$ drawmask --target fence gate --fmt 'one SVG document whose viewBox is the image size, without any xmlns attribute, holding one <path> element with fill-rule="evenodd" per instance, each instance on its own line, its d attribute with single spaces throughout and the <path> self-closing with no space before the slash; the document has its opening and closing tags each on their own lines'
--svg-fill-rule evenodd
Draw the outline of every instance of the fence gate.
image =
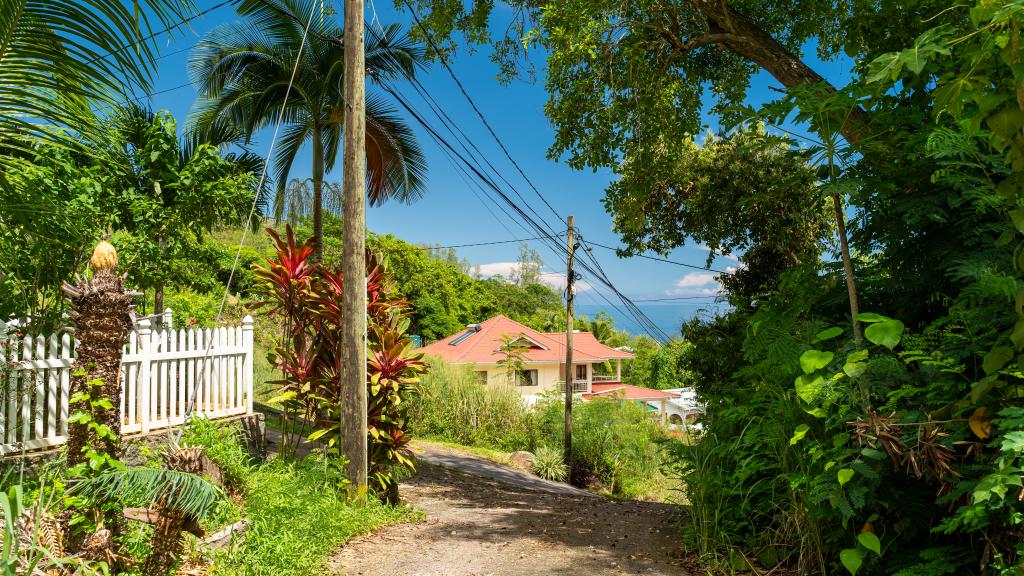
<svg viewBox="0 0 1024 576">
<path fill-rule="evenodd" d="M 163 329 L 153 330 L 149 319 L 140 320 L 130 335 L 122 355 L 120 412 L 123 434 L 143 432 L 184 424 L 186 412 L 214 419 L 253 412 L 253 319 L 247 315 L 239 325 L 210 328 Z M 70 377 L 75 368 L 74 342 L 68 333 L 45 336 L 0 336 L 0 455 L 57 446 L 66 442 Z M 169 309 L 164 315 L 164 326 L 171 326 L 171 313 Z"/>
</svg>

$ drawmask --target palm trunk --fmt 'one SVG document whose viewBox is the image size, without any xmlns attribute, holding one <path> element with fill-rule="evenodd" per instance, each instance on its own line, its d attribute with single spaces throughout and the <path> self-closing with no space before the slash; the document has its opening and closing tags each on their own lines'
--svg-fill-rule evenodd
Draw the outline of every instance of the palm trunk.
<svg viewBox="0 0 1024 576">
<path fill-rule="evenodd" d="M 856 285 L 845 225 L 845 217 L 842 200 L 838 193 L 832 192 L 832 196 L 836 217 L 837 230 L 841 248 L 846 279 L 855 343 L 859 346 L 863 343 L 863 334 L 860 323 L 857 319 L 859 309 Z"/>
<path fill-rule="evenodd" d="M 321 128 L 320 124 L 314 124 L 312 129 L 313 151 L 312 179 L 313 183 L 313 235 L 315 243 L 315 249 L 311 259 L 315 262 L 323 262 L 323 256 L 322 196 L 324 171 L 324 154 L 321 136 Z"/>
</svg>

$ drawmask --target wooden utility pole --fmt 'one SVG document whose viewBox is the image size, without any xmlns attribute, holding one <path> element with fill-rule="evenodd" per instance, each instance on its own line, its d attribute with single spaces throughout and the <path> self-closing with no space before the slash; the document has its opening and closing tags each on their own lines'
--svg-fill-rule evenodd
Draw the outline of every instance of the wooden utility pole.
<svg viewBox="0 0 1024 576">
<path fill-rule="evenodd" d="M 365 65 L 364 42 L 364 0 L 344 0 L 344 90 L 345 98 L 343 171 L 343 306 L 344 322 L 342 344 L 340 445 L 348 459 L 345 469 L 349 483 L 349 495 L 358 503 L 365 503 L 367 494 L 367 404 L 365 340 L 366 336 L 365 189 L 366 166 L 365 151 Z"/>
<path fill-rule="evenodd" d="M 574 266 L 574 259 L 575 245 L 573 224 L 575 220 L 571 214 L 568 218 L 567 247 L 566 303 L 567 301 L 566 333 L 565 394 L 564 429 L 564 461 L 567 466 L 572 467 L 572 409 L 575 374 L 573 363 L 573 338 Z"/>
</svg>

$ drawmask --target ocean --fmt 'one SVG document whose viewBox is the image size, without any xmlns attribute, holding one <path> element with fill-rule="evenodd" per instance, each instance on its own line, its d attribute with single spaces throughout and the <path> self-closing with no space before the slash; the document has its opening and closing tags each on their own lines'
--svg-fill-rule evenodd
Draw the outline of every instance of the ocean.
<svg viewBox="0 0 1024 576">
<path fill-rule="evenodd" d="M 638 303 L 637 307 L 664 333 L 671 337 L 679 337 L 681 333 L 681 324 L 696 315 L 712 315 L 728 306 L 723 303 L 716 303 L 702 300 L 693 302 L 661 303 Z M 639 327 L 636 321 L 621 304 L 613 308 L 609 305 L 587 304 L 576 304 L 576 315 L 594 317 L 598 312 L 605 311 L 613 320 L 616 328 L 634 335 L 647 333 Z"/>
</svg>

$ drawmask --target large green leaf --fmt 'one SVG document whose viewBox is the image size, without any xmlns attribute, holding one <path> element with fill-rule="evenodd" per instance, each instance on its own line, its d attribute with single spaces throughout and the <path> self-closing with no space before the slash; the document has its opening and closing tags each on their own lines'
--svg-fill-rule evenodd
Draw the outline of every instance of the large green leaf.
<svg viewBox="0 0 1024 576">
<path fill-rule="evenodd" d="M 879 538 L 872 532 L 861 532 L 858 536 L 858 543 L 865 548 L 873 552 L 877 555 L 881 556 L 881 547 Z"/>
<path fill-rule="evenodd" d="M 985 355 L 983 359 L 982 366 L 987 374 L 992 374 L 1002 369 L 1014 356 L 1014 350 L 1006 346 L 996 346 Z"/>
<path fill-rule="evenodd" d="M 790 445 L 794 445 L 798 442 L 804 438 L 809 430 L 809 426 L 805 424 L 801 424 L 795 428 L 793 435 L 790 440 Z"/>
<path fill-rule="evenodd" d="M 863 559 L 863 552 L 855 548 L 840 550 L 840 560 L 844 567 L 849 571 L 851 575 L 856 575 L 862 565 Z"/>
<path fill-rule="evenodd" d="M 904 325 L 901 321 L 893 319 L 887 319 L 873 324 L 866 329 L 864 335 L 869 341 L 877 345 L 885 346 L 887 348 L 892 349 L 899 344 L 904 329 Z"/>
<path fill-rule="evenodd" d="M 828 340 L 840 335 L 843 333 L 843 329 L 838 327 L 832 327 L 818 333 L 812 341 L 813 342 L 818 342 Z"/>
<path fill-rule="evenodd" d="M 796 378 L 795 383 L 796 392 L 804 402 L 811 404 L 820 397 L 824 383 L 824 378 L 819 375 L 811 375 L 805 374 Z"/>
<path fill-rule="evenodd" d="M 834 359 L 834 352 L 816 350 L 812 349 L 804 352 L 800 358 L 800 365 L 805 374 L 810 374 L 828 365 Z"/>
</svg>

